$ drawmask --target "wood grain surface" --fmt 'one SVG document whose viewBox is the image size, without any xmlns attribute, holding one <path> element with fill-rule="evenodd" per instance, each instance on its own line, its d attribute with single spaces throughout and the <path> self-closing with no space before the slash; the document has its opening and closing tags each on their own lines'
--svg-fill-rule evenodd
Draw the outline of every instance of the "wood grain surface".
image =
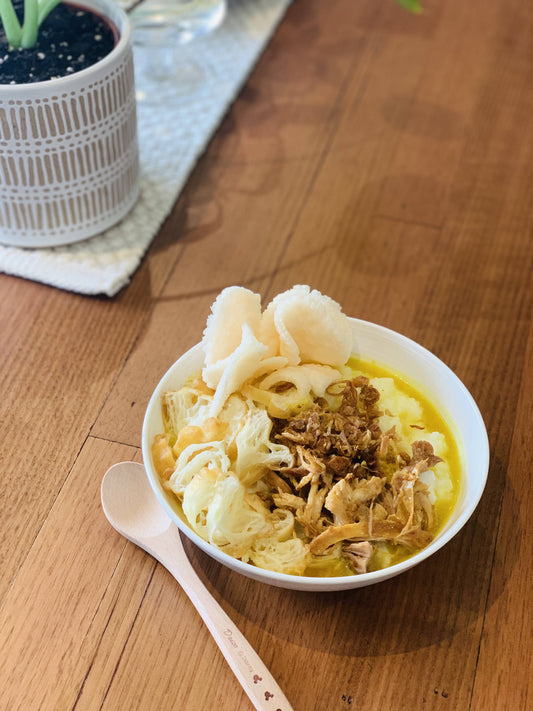
<svg viewBox="0 0 533 711">
<path fill-rule="evenodd" d="M 526 711 L 533 707 L 531 609 L 533 577 L 532 512 L 533 336 L 531 314 L 533 251 L 533 5 L 525 0 L 424 0 L 424 14 L 412 16 L 390 0 L 295 0 L 234 104 L 230 109 L 129 286 L 113 299 L 83 297 L 5 275 L 0 276 L 1 488 L 0 511 L 0 710 L 244 711 L 252 707 L 191 604 L 164 568 L 113 531 L 100 510 L 99 487 L 107 466 L 127 458 L 139 461 L 141 424 L 148 398 L 163 373 L 180 354 L 200 339 L 210 305 L 221 288 L 237 283 L 260 293 L 265 301 L 296 283 L 306 283 L 339 301 L 347 314 L 391 327 L 428 347 L 455 371 L 477 400 L 490 436 L 491 464 L 486 490 L 472 519 L 447 546 L 417 568 L 380 585 L 342 593 L 310 594 L 268 587 L 230 572 L 185 541 L 188 553 L 201 578 L 272 671 L 296 711 Z"/>
</svg>

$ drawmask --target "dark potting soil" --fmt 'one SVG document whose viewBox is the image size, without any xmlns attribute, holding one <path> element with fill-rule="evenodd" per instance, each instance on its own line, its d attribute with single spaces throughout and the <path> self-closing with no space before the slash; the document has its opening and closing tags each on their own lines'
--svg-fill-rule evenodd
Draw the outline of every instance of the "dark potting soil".
<svg viewBox="0 0 533 711">
<path fill-rule="evenodd" d="M 64 77 L 91 66 L 111 52 L 118 38 L 118 32 L 110 23 L 99 15 L 83 7 L 64 3 L 60 3 L 49 15 L 40 27 L 36 46 L 31 49 L 14 49 L 9 47 L 3 28 L 0 26 L 0 84 L 14 84 L 31 83 Z M 23 0 L 15 0 L 14 5 L 20 20 L 22 21 Z"/>
</svg>

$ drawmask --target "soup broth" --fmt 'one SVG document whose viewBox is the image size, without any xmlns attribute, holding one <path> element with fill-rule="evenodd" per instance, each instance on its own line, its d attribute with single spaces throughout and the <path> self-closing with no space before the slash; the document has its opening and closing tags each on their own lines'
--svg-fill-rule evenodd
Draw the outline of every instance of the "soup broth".
<svg viewBox="0 0 533 711">
<path fill-rule="evenodd" d="M 256 566 L 299 575 L 327 577 L 351 575 L 385 568 L 409 558 L 439 533 L 455 507 L 461 484 L 461 457 L 450 426 L 436 405 L 408 380 L 380 364 L 351 358 L 342 370 L 343 380 L 333 384 L 323 398 L 295 400 L 283 384 L 272 391 L 272 400 L 250 405 L 254 389 L 234 394 L 218 418 L 206 418 L 202 411 L 211 401 L 212 391 L 196 376 L 178 393 L 167 393 L 164 399 L 165 434 L 154 442 L 154 461 L 165 487 L 173 492 L 173 506 L 197 533 L 233 556 Z M 346 403 L 350 396 L 360 411 L 354 422 L 368 415 L 358 434 L 373 440 L 367 452 L 354 445 L 352 461 L 341 448 L 343 433 L 340 429 L 330 453 L 319 460 L 320 436 L 306 451 L 298 434 L 314 420 L 329 423 L 323 426 L 332 438 L 332 422 L 344 418 L 342 428 L 350 425 Z M 353 506 L 353 498 L 361 495 L 353 486 L 377 486 L 375 495 L 361 498 L 361 506 Z M 338 507 L 334 495 L 343 488 L 348 498 Z M 347 468 L 343 471 L 328 471 L 333 459 Z M 286 420 L 279 415 L 281 402 L 287 402 Z M 410 518 L 404 511 L 406 501 L 412 501 Z M 387 538 L 379 531 L 385 527 L 395 532 Z M 363 548 L 366 558 L 363 569 L 358 569 Z M 308 511 L 322 509 L 311 521 Z M 212 526 L 214 509 L 221 520 Z M 249 426 L 248 441 L 242 433 Z M 178 408 L 191 411 L 186 417 Z M 271 406 L 276 416 L 266 414 Z M 418 508 L 412 502 L 420 496 Z"/>
</svg>

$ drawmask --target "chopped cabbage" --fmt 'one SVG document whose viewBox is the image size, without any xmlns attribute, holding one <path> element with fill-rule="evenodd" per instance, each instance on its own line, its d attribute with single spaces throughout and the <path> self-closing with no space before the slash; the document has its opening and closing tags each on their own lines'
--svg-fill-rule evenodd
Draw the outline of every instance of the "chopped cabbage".
<svg viewBox="0 0 533 711">
<path fill-rule="evenodd" d="M 292 538 L 283 542 L 272 538 L 265 538 L 257 542 L 252 548 L 248 555 L 248 560 L 257 566 L 266 569 L 276 572 L 295 575 L 303 575 L 308 565 L 310 557 L 308 547 L 300 538 Z"/>
<path fill-rule="evenodd" d="M 261 478 L 265 472 L 265 468 L 278 469 L 284 465 L 289 466 L 292 461 L 292 456 L 287 446 L 269 441 L 272 423 L 265 410 L 254 407 L 249 410 L 241 428 L 235 439 L 237 454 L 234 470 L 241 482 L 246 485 L 250 485 Z"/>
<path fill-rule="evenodd" d="M 185 386 L 178 390 L 166 392 L 163 397 L 163 417 L 166 431 L 176 433 L 180 432 L 182 428 L 188 425 L 201 425 L 209 415 L 209 410 L 213 399 L 212 395 L 202 392 L 191 386 Z"/>
<path fill-rule="evenodd" d="M 166 486 L 179 496 L 184 494 L 185 488 L 200 471 L 204 468 L 217 469 L 223 472 L 227 472 L 230 467 L 230 461 L 225 451 L 224 442 L 211 442 L 207 444 L 192 444 L 185 448 L 178 458 L 175 469 Z"/>
<path fill-rule="evenodd" d="M 270 518 L 273 525 L 273 531 L 271 535 L 256 541 L 247 555 L 247 560 L 259 567 L 277 572 L 296 575 L 303 575 L 309 563 L 310 555 L 308 546 L 294 533 L 294 516 L 289 510 L 275 509 Z"/>
<path fill-rule="evenodd" d="M 194 476 L 190 483 L 185 487 L 182 504 L 183 510 L 192 528 L 203 538 L 234 557 L 242 557 L 259 537 L 268 536 L 272 530 L 272 526 L 267 519 L 269 512 L 257 495 L 247 493 L 245 488 L 234 474 L 213 469 L 204 468 Z"/>
</svg>

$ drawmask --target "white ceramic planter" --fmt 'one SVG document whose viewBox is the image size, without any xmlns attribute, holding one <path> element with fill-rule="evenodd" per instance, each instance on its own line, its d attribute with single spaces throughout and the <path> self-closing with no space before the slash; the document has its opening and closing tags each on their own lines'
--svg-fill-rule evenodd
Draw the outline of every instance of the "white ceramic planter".
<svg viewBox="0 0 533 711">
<path fill-rule="evenodd" d="M 124 12 L 110 0 L 81 0 L 79 4 L 96 11 L 108 18 L 119 30 L 119 40 L 111 53 L 92 67 L 60 79 L 20 85 L 0 85 L 0 243 L 25 247 L 55 246 L 79 241 L 100 233 L 122 219 L 134 205 L 138 195 L 139 172 L 133 61 L 129 22 Z"/>
</svg>

